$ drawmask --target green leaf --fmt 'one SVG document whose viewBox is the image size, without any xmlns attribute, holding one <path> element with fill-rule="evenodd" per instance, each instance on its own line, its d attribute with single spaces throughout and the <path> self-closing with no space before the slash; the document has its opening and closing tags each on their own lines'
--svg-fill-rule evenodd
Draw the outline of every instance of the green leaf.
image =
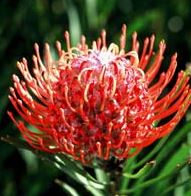
<svg viewBox="0 0 191 196">
<path fill-rule="evenodd" d="M 176 188 L 184 185 L 190 182 L 191 182 L 191 176 L 189 177 L 185 180 L 181 182 L 179 182 L 173 185 L 169 186 L 168 187 L 168 188 L 163 191 L 160 195 L 165 195 L 170 192 Z M 180 196 L 183 195 L 181 196 L 185 196 L 185 194 L 183 193 L 180 195 L 180 192 L 176 193 L 175 191 L 175 195 Z"/>
<path fill-rule="evenodd" d="M 10 135 L 7 135 L 3 136 L 5 135 L 0 135 L 0 140 L 8 143 L 18 148 L 25 149 L 32 151 L 34 151 L 34 147 L 33 149 L 28 143 L 23 140 L 9 136 Z"/>
<path fill-rule="evenodd" d="M 134 19 L 134 21 L 130 22 L 132 23 L 128 25 L 128 30 L 129 34 L 133 34 L 131 33 L 136 30 L 136 31 L 140 31 L 150 25 L 151 22 L 154 21 L 159 20 L 157 19 L 161 18 L 161 14 L 162 14 L 160 11 L 155 9 L 156 10 L 153 10 L 149 12 L 145 12 L 145 13 L 138 16 Z"/>
<path fill-rule="evenodd" d="M 191 194 L 191 186 L 190 189 L 186 192 L 184 196 L 190 196 Z"/>
<path fill-rule="evenodd" d="M 159 173 L 162 175 L 172 171 L 177 165 L 175 164 L 182 162 L 188 157 L 190 148 L 188 145 L 184 144 L 176 151 L 177 152 L 173 155 L 172 156 L 164 166 L 161 172 Z"/>
<path fill-rule="evenodd" d="M 1 140 L 9 143 L 19 148 L 25 149 L 29 150 L 41 158 L 42 160 L 47 161 L 54 164 L 57 168 L 61 170 L 69 176 L 74 180 L 81 184 L 83 184 L 87 190 L 101 194 L 103 194 L 96 189 L 105 189 L 105 185 L 101 183 L 100 183 L 87 172 L 85 170 L 77 161 L 74 161 L 67 157 L 66 155 L 62 154 L 58 154 L 54 155 L 49 153 L 43 152 L 33 148 L 26 142 L 22 140 L 15 138 L 12 137 L 7 135 L 8 136 L 1 136 L 0 139 Z"/>
<path fill-rule="evenodd" d="M 94 160 L 93 165 L 94 165 L 94 169 L 96 177 L 97 180 L 102 183 L 107 184 L 109 183 L 109 177 L 105 171 L 100 167 L 96 160 Z"/>
<path fill-rule="evenodd" d="M 72 196 L 80 196 L 76 191 L 74 188 L 69 185 L 58 179 L 56 179 L 55 182 L 62 187 L 65 192 Z"/>
<path fill-rule="evenodd" d="M 140 179 L 148 174 L 149 171 L 150 173 L 150 170 L 154 167 L 156 163 L 155 161 L 152 161 L 147 163 L 139 170 L 138 171 L 138 172 L 134 174 L 132 174 L 128 172 L 127 171 L 123 173 L 121 178 L 120 181 L 120 186 L 119 190 L 122 191 L 126 189 L 128 185 L 130 179 Z"/>
<path fill-rule="evenodd" d="M 134 163 L 135 165 L 136 159 L 136 157 L 131 157 L 133 158 L 128 159 L 125 161 L 122 173 L 129 173 L 133 172 L 133 168 L 132 170 Z M 125 178 L 122 176 L 121 176 L 119 188 L 119 190 L 123 190 L 127 188 L 125 187 L 127 187 L 129 182 L 129 178 Z"/>
<path fill-rule="evenodd" d="M 66 156 L 62 155 L 61 156 L 57 155 L 55 157 L 56 164 L 59 164 L 61 170 L 62 170 L 75 180 L 87 186 L 91 186 L 97 189 L 104 189 L 105 187 L 105 185 L 101 183 L 100 183 L 87 172 L 83 169 L 83 168 L 76 164 L 76 162 L 69 160 Z"/>
<path fill-rule="evenodd" d="M 55 162 L 55 166 L 62 170 L 63 171 L 73 179 L 78 182 L 84 185 L 85 188 L 94 195 L 97 196 L 104 196 L 103 192 L 98 189 L 100 189 L 104 190 L 105 189 L 105 185 L 102 184 L 97 181 L 88 173 L 84 170 L 82 169 L 78 166 L 73 163 L 75 162 L 71 162 L 71 164 L 69 164 L 67 158 L 63 156 L 62 155 L 62 160 L 60 157 L 56 156 L 55 155 L 55 160 L 56 158 L 57 162 Z M 69 168 L 67 167 L 65 166 L 69 166 Z"/>
<path fill-rule="evenodd" d="M 97 25 L 98 21 L 97 6 L 97 0 L 85 0 L 85 5 L 87 18 L 89 27 L 91 28 L 95 28 Z"/>
<path fill-rule="evenodd" d="M 72 1 L 68 0 L 64 1 L 63 2 L 65 3 L 66 9 L 68 15 L 69 23 L 69 30 L 70 32 L 72 45 L 76 45 L 80 40 L 81 32 L 81 26 L 79 18 L 79 15 L 75 5 L 74 5 Z"/>
<path fill-rule="evenodd" d="M 148 172 L 149 171 L 153 168 L 154 165 L 155 167 L 156 162 L 154 161 L 152 161 L 147 163 L 146 162 L 145 166 L 140 169 L 137 173 L 133 174 L 127 173 L 127 172 L 122 174 L 124 177 L 134 179 L 140 178 L 142 176 L 146 175 Z"/>
<path fill-rule="evenodd" d="M 171 155 L 172 151 L 175 149 L 178 144 L 183 138 L 187 133 L 188 135 L 188 131 L 189 133 L 191 129 L 191 121 L 188 121 L 181 129 L 177 130 L 174 130 L 178 132 L 172 137 L 171 136 L 165 146 L 162 148 L 160 152 L 155 159 L 159 163 L 164 159 L 170 156 L 168 155 Z"/>
<path fill-rule="evenodd" d="M 161 169 L 160 175 L 165 175 L 165 174 L 170 172 L 174 170 L 173 169 L 177 167 L 177 164 L 184 161 L 189 155 L 189 148 L 191 147 L 187 146 L 189 145 L 183 144 L 171 158 L 167 161 L 166 166 L 165 164 L 162 170 Z M 165 180 L 163 181 L 162 181 L 157 184 L 157 188 L 156 193 L 157 194 L 161 193 L 161 189 L 162 190 L 166 189 L 164 188 L 170 185 L 169 184 L 170 182 L 166 180 Z"/>
<path fill-rule="evenodd" d="M 37 156 L 35 156 L 35 154 L 30 151 L 22 149 L 19 150 L 19 151 L 22 157 L 26 163 L 27 171 L 30 175 L 31 174 L 37 172 L 38 168 Z"/>
<path fill-rule="evenodd" d="M 168 139 L 170 135 L 167 136 L 160 140 L 152 150 L 141 160 L 135 164 L 134 164 L 132 168 L 135 169 L 141 166 L 147 162 L 155 155 L 156 155 L 166 142 Z"/>
<path fill-rule="evenodd" d="M 172 171 L 167 173 L 168 174 L 157 176 L 159 177 L 153 178 L 135 186 L 132 188 L 126 190 L 122 190 L 118 193 L 123 195 L 128 194 L 134 192 L 138 191 L 137 190 L 145 188 L 150 186 L 156 183 L 158 183 L 163 180 L 169 178 L 169 179 L 173 177 L 179 173 L 181 169 L 188 165 L 189 164 L 191 164 L 191 160 L 189 158 L 189 160 L 184 162 L 184 163 L 181 164 L 176 168 Z"/>
</svg>

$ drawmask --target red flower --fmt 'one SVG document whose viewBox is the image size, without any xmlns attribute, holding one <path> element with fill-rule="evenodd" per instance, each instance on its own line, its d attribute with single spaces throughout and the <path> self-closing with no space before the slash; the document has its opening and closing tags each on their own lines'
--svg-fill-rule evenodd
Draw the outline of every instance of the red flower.
<svg viewBox="0 0 191 196">
<path fill-rule="evenodd" d="M 133 34 L 132 49 L 128 52 L 125 51 L 126 39 L 126 26 L 123 25 L 119 48 L 114 42 L 107 47 L 106 40 L 106 31 L 102 32 L 101 36 L 97 41 L 93 41 L 92 48 L 88 48 L 84 36 L 82 36 L 81 42 L 78 46 L 74 48 L 70 46 L 69 35 L 67 31 L 65 35 L 67 47 L 67 51 L 62 50 L 60 42 L 57 42 L 58 60 L 53 59 L 50 52 L 49 45 L 45 43 L 45 50 L 44 61 L 42 61 L 39 52 L 39 46 L 35 44 L 35 54 L 33 57 L 34 66 L 32 74 L 29 70 L 26 59 L 16 63 L 25 80 L 21 80 L 13 74 L 14 88 L 10 88 L 10 100 L 17 111 L 24 121 L 33 126 L 28 128 L 23 121 L 16 121 L 11 112 L 7 112 L 21 132 L 23 136 L 28 142 L 32 146 L 43 151 L 65 153 L 84 163 L 90 162 L 95 157 L 107 160 L 113 156 L 120 159 L 129 157 L 137 153 L 143 148 L 160 138 L 171 132 L 182 117 L 191 103 L 191 92 L 188 82 L 189 78 L 184 71 L 179 72 L 177 81 L 174 86 L 165 96 L 161 97 L 161 94 L 172 78 L 177 65 L 176 54 L 172 56 L 168 71 L 162 73 L 157 77 L 163 58 L 163 54 L 166 46 L 163 40 L 160 42 L 158 52 L 154 55 L 153 48 L 155 36 L 145 39 L 142 52 L 138 53 L 139 45 L 136 32 Z M 162 119 L 166 119 L 164 124 Z"/>
</svg>

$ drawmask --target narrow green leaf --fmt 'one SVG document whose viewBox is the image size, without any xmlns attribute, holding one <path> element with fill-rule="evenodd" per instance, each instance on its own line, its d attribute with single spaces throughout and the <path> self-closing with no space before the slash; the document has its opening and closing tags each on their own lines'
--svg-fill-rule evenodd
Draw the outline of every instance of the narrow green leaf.
<svg viewBox="0 0 191 196">
<path fill-rule="evenodd" d="M 187 192 L 186 192 L 184 196 L 190 196 L 191 194 L 191 186 Z"/>
<path fill-rule="evenodd" d="M 166 179 L 167 178 L 171 178 L 178 174 L 179 173 L 181 169 L 185 167 L 186 165 L 191 164 L 191 160 L 189 158 L 189 160 L 181 164 L 179 164 L 177 168 L 176 168 L 172 171 L 164 175 L 161 175 L 155 178 L 153 178 L 144 182 L 143 183 L 136 186 L 132 188 L 125 190 L 120 191 L 119 194 L 123 194 L 122 195 L 134 192 L 138 191 L 137 190 L 145 188 L 159 182 L 162 180 Z"/>
<path fill-rule="evenodd" d="M 75 165 L 77 164 L 73 161 L 70 161 L 67 157 L 62 155 L 62 158 L 61 158 L 57 155 L 54 157 L 58 164 L 63 164 L 61 165 L 60 165 L 62 170 L 75 180 L 76 180 L 81 183 L 88 186 L 92 186 L 98 189 L 104 189 L 105 187 L 105 185 L 101 183 L 100 183 L 87 172 L 82 168 L 79 167 L 79 165 Z"/>
<path fill-rule="evenodd" d="M 56 183 L 63 188 L 63 190 L 71 196 L 80 196 L 74 188 L 69 185 L 58 179 L 56 179 L 55 182 Z"/>
<path fill-rule="evenodd" d="M 94 169 L 96 177 L 97 180 L 102 183 L 107 184 L 108 184 L 109 180 L 109 176 L 107 174 L 99 165 L 95 159 L 93 163 L 95 169 Z"/>
<path fill-rule="evenodd" d="M 191 121 L 188 121 L 181 129 L 177 130 L 174 130 L 178 132 L 172 137 L 171 136 L 165 146 L 162 148 L 160 152 L 155 159 L 156 159 L 156 161 L 160 163 L 161 161 L 169 156 L 176 147 L 183 137 L 185 137 L 185 136 L 189 131 L 190 133 L 191 127 Z"/>
<path fill-rule="evenodd" d="M 102 192 L 98 189 L 103 189 L 106 187 L 102 185 L 97 183 L 96 181 L 92 181 L 92 177 L 87 173 L 84 174 L 84 175 L 81 173 L 85 173 L 78 170 L 78 172 L 76 172 L 72 169 L 66 168 L 60 165 L 59 163 L 63 163 L 62 162 L 62 161 L 59 157 L 55 158 L 60 162 L 58 163 L 57 161 L 55 164 L 55 166 L 63 171 L 67 174 L 73 179 L 79 183 L 83 184 L 85 188 L 95 196 L 104 196 L 103 192 Z M 62 164 L 67 165 L 66 161 L 65 163 Z M 91 180 L 87 180 L 90 178 L 91 178 Z"/>
<path fill-rule="evenodd" d="M 160 175 L 165 175 L 165 174 L 170 172 L 174 170 L 177 166 L 176 164 L 185 161 L 189 154 L 189 146 L 184 144 L 176 151 L 176 153 L 172 155 L 170 159 L 166 162 L 166 165 L 164 165 L 162 171 L 161 169 Z M 162 181 L 157 184 L 157 189 L 155 189 L 156 193 L 156 194 L 160 194 L 162 189 L 163 191 L 167 185 L 168 187 L 169 185 L 169 181 L 165 180 Z"/>
<path fill-rule="evenodd" d="M 63 1 L 66 7 L 67 15 L 68 13 L 69 25 L 69 30 L 70 32 L 72 45 L 76 45 L 80 40 L 81 32 L 81 26 L 78 12 L 75 6 L 72 1 L 68 0 L 64 0 L 66 1 Z"/>
<path fill-rule="evenodd" d="M 133 158 L 128 159 L 125 161 L 122 173 L 131 173 L 133 172 L 133 168 L 132 170 L 134 164 L 136 163 L 136 157 L 131 157 Z M 124 178 L 122 175 L 121 177 L 119 186 L 119 190 L 125 190 L 128 185 L 130 179 L 128 178 Z"/>
<path fill-rule="evenodd" d="M 153 168 L 154 165 L 155 167 L 156 162 L 155 161 L 151 161 L 151 162 L 146 163 L 144 167 L 140 169 L 137 173 L 133 174 L 127 173 L 123 173 L 123 176 L 127 178 L 136 179 L 141 177 L 142 176 L 146 175 L 148 172 L 149 171 Z"/>
<path fill-rule="evenodd" d="M 26 163 L 27 170 L 29 174 L 32 173 L 33 173 L 37 172 L 38 168 L 37 156 L 35 156 L 35 154 L 30 151 L 22 149 L 19 150 L 19 151 L 21 155 Z"/>
<path fill-rule="evenodd" d="M 184 144 L 178 149 L 177 149 L 176 153 L 172 155 L 171 156 L 171 157 L 166 164 L 165 166 L 164 164 L 162 171 L 159 173 L 162 175 L 172 171 L 176 166 L 176 163 L 182 162 L 189 156 L 189 152 L 190 148 L 188 145 Z"/>
<path fill-rule="evenodd" d="M 107 0 L 103 1 L 98 1 L 99 6 L 98 7 L 99 11 L 100 9 L 99 16 L 99 24 L 103 26 L 105 25 L 107 21 L 109 16 L 116 4 L 116 0 Z"/>
<path fill-rule="evenodd" d="M 85 1 L 86 13 L 89 27 L 94 28 L 97 26 L 98 19 L 97 10 L 97 0 L 87 0 Z"/>
<path fill-rule="evenodd" d="M 85 188 L 94 196 L 105 196 L 105 194 L 95 188 L 94 188 L 91 186 L 86 186 Z"/>
<path fill-rule="evenodd" d="M 184 185 L 190 182 L 191 182 L 191 175 L 190 177 L 183 181 L 170 186 L 161 193 L 160 195 L 165 195 L 170 192 L 176 188 Z M 178 195 L 180 195 L 179 193 Z"/>
<path fill-rule="evenodd" d="M 96 188 L 97 189 L 104 189 L 105 187 L 105 185 L 100 183 L 87 172 L 85 171 L 83 167 L 79 165 L 76 161 L 71 160 L 66 156 L 62 154 L 53 155 L 49 153 L 43 152 L 33 148 L 26 142 L 22 140 L 15 138 L 12 137 L 7 135 L 8 136 L 1 136 L 0 139 L 1 140 L 6 142 L 19 148 L 26 149 L 32 152 L 42 159 L 43 160 L 53 163 L 55 166 L 63 171 L 67 174 L 73 179 L 79 183 L 80 183 L 86 186 L 91 186 Z"/>
<path fill-rule="evenodd" d="M 148 13 L 146 11 L 145 13 L 138 16 L 134 19 L 128 27 L 129 34 L 133 34 L 131 33 L 136 30 L 136 31 L 140 31 L 140 30 L 145 28 L 145 27 L 149 26 L 149 24 L 153 21 L 155 21 L 159 19 L 160 17 L 161 19 L 161 12 L 160 12 L 157 10 L 153 10 Z"/>
<path fill-rule="evenodd" d="M 135 169 L 141 166 L 150 160 L 154 155 L 158 153 L 160 149 L 161 149 L 168 139 L 170 135 L 167 136 L 160 140 L 154 148 L 154 149 L 149 152 L 144 158 L 135 164 L 133 165 L 133 169 Z"/>
<path fill-rule="evenodd" d="M 34 151 L 34 150 L 28 143 L 23 140 L 9 136 L 10 135 L 7 135 L 3 136 L 5 135 L 0 135 L 0 139 L 1 141 L 6 142 L 18 148 L 25 149 L 32 151 Z"/>
</svg>

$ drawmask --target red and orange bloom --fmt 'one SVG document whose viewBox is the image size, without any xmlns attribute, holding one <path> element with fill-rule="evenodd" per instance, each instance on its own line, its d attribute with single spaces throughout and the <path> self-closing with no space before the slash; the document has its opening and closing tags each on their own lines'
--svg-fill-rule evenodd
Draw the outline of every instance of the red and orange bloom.
<svg viewBox="0 0 191 196">
<path fill-rule="evenodd" d="M 106 45 L 106 32 L 103 31 L 100 38 L 93 42 L 91 48 L 88 47 L 84 36 L 82 36 L 80 44 L 76 47 L 71 47 L 70 42 L 69 33 L 65 32 L 67 51 L 62 50 L 60 42 L 57 43 L 58 60 L 53 59 L 48 44 L 45 44 L 45 50 L 44 59 L 42 60 L 39 53 L 39 47 L 35 43 L 35 54 L 33 57 L 34 68 L 32 74 L 29 70 L 26 58 L 16 64 L 24 77 L 23 81 L 17 76 L 13 74 L 14 87 L 10 89 L 10 94 L 9 98 L 15 108 L 24 121 L 16 121 L 12 113 L 8 112 L 9 115 L 21 132 L 25 140 L 33 147 L 41 150 L 56 153 L 64 153 L 70 155 L 75 159 L 85 163 L 91 162 L 93 158 L 97 157 L 101 159 L 107 160 L 113 157 L 120 159 L 127 158 L 136 154 L 143 148 L 171 132 L 187 110 L 191 102 L 191 91 L 188 84 L 189 76 L 183 71 L 179 72 L 177 80 L 174 86 L 163 98 L 161 94 L 173 77 L 177 64 L 175 53 L 172 57 L 168 70 L 162 73 L 157 77 L 163 58 L 164 51 L 166 46 L 163 40 L 160 42 L 158 51 L 155 55 L 153 48 L 155 37 L 146 38 L 141 52 L 139 52 L 139 44 L 136 33 L 133 34 L 132 45 L 131 51 L 125 52 L 126 40 L 126 26 L 124 25 L 122 29 L 119 46 L 113 43 Z M 34 126 L 38 131 L 28 128 L 25 123 Z M 166 119 L 163 124 L 163 119 Z"/>
</svg>

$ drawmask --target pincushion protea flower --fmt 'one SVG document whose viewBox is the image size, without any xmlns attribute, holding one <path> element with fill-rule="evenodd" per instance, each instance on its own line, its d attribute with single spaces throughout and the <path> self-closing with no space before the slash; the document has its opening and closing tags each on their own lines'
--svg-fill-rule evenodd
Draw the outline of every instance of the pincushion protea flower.
<svg viewBox="0 0 191 196">
<path fill-rule="evenodd" d="M 191 92 L 188 82 L 189 78 L 185 71 L 179 72 L 177 81 L 172 89 L 165 96 L 161 97 L 161 94 L 174 75 L 177 64 L 177 54 L 173 55 L 167 71 L 160 74 L 160 78 L 156 79 L 163 59 L 163 55 L 166 46 L 163 40 L 160 42 L 158 51 L 155 55 L 153 48 L 155 37 L 145 38 L 142 52 L 139 52 L 139 44 L 136 33 L 133 34 L 132 45 L 131 51 L 125 52 L 126 40 L 126 26 L 124 25 L 122 29 L 119 46 L 113 43 L 106 45 L 106 32 L 102 30 L 101 37 L 97 41 L 93 41 L 92 48 L 87 47 L 85 36 L 82 36 L 80 44 L 76 47 L 71 47 L 69 33 L 65 32 L 67 51 L 62 50 L 60 42 L 57 43 L 58 60 L 53 59 L 48 44 L 45 44 L 45 51 L 44 60 L 41 59 L 38 45 L 35 43 L 35 54 L 33 57 L 34 68 L 32 74 L 29 70 L 26 58 L 16 64 L 23 75 L 24 80 L 20 80 L 18 76 L 13 75 L 14 87 L 10 89 L 10 94 L 9 98 L 15 108 L 24 121 L 35 127 L 38 131 L 28 128 L 23 121 L 17 121 L 11 112 L 7 112 L 30 145 L 41 150 L 56 153 L 65 153 L 71 155 L 74 159 L 79 160 L 83 163 L 89 163 L 95 157 L 106 160 L 112 157 L 120 159 L 127 158 L 136 154 L 143 148 L 160 138 L 171 132 L 182 117 L 191 103 Z M 162 120 L 167 118 L 166 122 L 161 124 Z"/>
</svg>

